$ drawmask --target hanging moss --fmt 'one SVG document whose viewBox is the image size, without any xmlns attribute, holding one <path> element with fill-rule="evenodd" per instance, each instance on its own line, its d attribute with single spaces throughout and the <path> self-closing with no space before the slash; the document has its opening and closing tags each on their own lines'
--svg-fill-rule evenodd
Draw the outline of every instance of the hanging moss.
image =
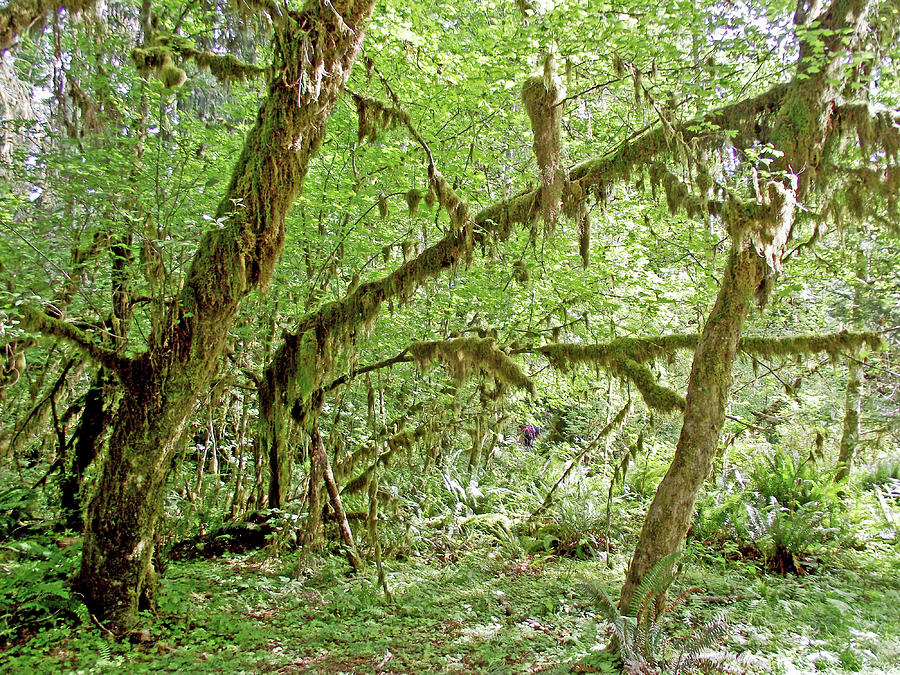
<svg viewBox="0 0 900 675">
<path fill-rule="evenodd" d="M 409 213 L 410 216 L 414 216 L 418 209 L 419 205 L 423 198 L 422 192 L 415 188 L 411 188 L 405 195 L 405 200 L 407 204 Z"/>
<path fill-rule="evenodd" d="M 648 406 L 661 411 L 683 409 L 683 400 L 680 394 L 658 384 L 650 371 L 643 364 L 674 355 L 674 351 L 695 349 L 699 341 L 698 334 L 682 334 L 643 339 L 637 338 L 619 338 L 608 343 L 592 344 L 547 344 L 534 349 L 520 349 L 516 353 L 533 351 L 544 355 L 555 369 L 565 371 L 576 364 L 592 364 L 629 380 L 637 387 Z M 740 340 L 740 351 L 768 359 L 792 355 L 806 355 L 827 352 L 833 360 L 837 360 L 842 353 L 856 351 L 864 344 L 876 350 L 882 343 L 882 337 L 877 332 L 844 332 L 830 334 L 794 336 L 785 338 L 745 337 Z"/>
<path fill-rule="evenodd" d="M 461 199 L 449 183 L 440 172 L 436 171 L 431 175 L 431 188 L 434 192 L 437 201 L 447 212 L 454 228 L 471 227 L 471 218 L 468 204 Z"/>
<path fill-rule="evenodd" d="M 429 185 L 428 191 L 426 193 L 424 199 L 425 203 L 429 208 L 433 207 L 437 200 L 437 197 L 433 186 Z"/>
<path fill-rule="evenodd" d="M 416 248 L 416 243 L 412 240 L 404 240 L 401 245 L 401 249 L 404 263 L 409 261 L 415 252 Z"/>
<path fill-rule="evenodd" d="M 446 368 L 451 378 L 457 381 L 462 381 L 470 377 L 487 375 L 493 377 L 496 382 L 526 390 L 533 394 L 535 390 L 533 382 L 523 373 L 515 362 L 511 360 L 507 354 L 498 348 L 495 341 L 489 338 L 472 338 L 460 337 L 446 341 L 435 341 L 415 342 L 407 349 L 420 370 L 426 370 L 433 361 L 440 361 Z"/>
<path fill-rule="evenodd" d="M 521 259 L 514 262 L 512 270 L 513 278 L 521 285 L 526 285 L 530 279 L 530 272 L 527 263 Z"/>
<path fill-rule="evenodd" d="M 135 48 L 132 52 L 132 58 L 139 72 L 146 76 L 152 73 L 162 82 L 164 86 L 171 89 L 181 87 L 186 80 L 186 72 L 174 64 L 172 49 L 157 46 L 146 48 Z"/>
<path fill-rule="evenodd" d="M 543 70 L 528 76 L 522 88 L 521 97 L 530 119 L 534 140 L 533 146 L 540 172 L 542 185 L 541 192 L 541 202 L 543 218 L 548 227 L 554 227 L 559 212 L 565 180 L 561 160 L 561 124 L 564 106 L 565 88 L 556 70 L 555 60 L 548 54 L 545 59 Z"/>
</svg>

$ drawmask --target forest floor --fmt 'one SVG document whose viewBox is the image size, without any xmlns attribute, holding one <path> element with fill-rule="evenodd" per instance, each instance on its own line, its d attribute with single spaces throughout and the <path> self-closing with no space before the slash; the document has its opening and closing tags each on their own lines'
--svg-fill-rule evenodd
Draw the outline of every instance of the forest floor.
<svg viewBox="0 0 900 675">
<path fill-rule="evenodd" d="M 603 649 L 610 635 L 584 584 L 596 584 L 614 597 L 623 577 L 627 556 L 613 553 L 608 566 L 602 555 L 583 560 L 547 555 L 530 555 L 476 536 L 449 553 L 386 560 L 387 583 L 394 600 L 387 601 L 373 572 L 353 577 L 343 558 L 333 555 L 299 562 L 295 556 L 273 557 L 262 552 L 198 561 L 171 563 L 163 580 L 160 613 L 127 640 L 111 640 L 87 617 L 78 629 L 65 622 L 30 633 L 27 628 L 0 651 L 0 671 L 8 673 L 184 672 L 189 673 L 520 673 L 619 672 Z M 872 544 L 863 551 L 847 550 L 826 563 L 807 565 L 805 576 L 765 574 L 753 563 L 725 559 L 718 553 L 699 548 L 676 582 L 671 597 L 687 587 L 699 589 L 659 624 L 672 645 L 688 644 L 703 623 L 721 614 L 728 621 L 724 636 L 708 655 L 731 672 L 815 673 L 820 672 L 900 673 L 900 565 L 894 544 Z"/>
</svg>

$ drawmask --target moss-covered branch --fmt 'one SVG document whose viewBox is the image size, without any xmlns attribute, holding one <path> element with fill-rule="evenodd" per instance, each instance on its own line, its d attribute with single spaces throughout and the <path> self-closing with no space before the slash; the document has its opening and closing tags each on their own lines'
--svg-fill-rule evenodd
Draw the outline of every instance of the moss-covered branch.
<svg viewBox="0 0 900 675">
<path fill-rule="evenodd" d="M 319 390 L 321 394 L 329 392 L 361 375 L 392 366 L 399 363 L 416 363 L 421 370 L 426 370 L 435 359 L 446 366 L 451 378 L 460 381 L 476 375 L 490 375 L 503 384 L 535 392 L 533 383 L 492 339 L 486 339 L 460 337 L 444 341 L 425 341 L 413 343 L 396 355 L 354 370 L 333 380 Z"/>
<path fill-rule="evenodd" d="M 606 367 L 627 358 L 638 363 L 645 363 L 661 358 L 667 357 L 679 350 L 695 349 L 699 337 L 695 334 L 675 334 L 650 338 L 618 338 L 606 343 L 587 344 L 583 343 L 570 344 L 560 343 L 549 344 L 534 348 L 515 349 L 512 353 L 538 353 L 544 355 L 555 369 L 566 370 L 569 366 L 581 363 L 588 363 Z"/>
<path fill-rule="evenodd" d="M 651 338 L 619 338 L 606 343 L 590 344 L 568 344 L 556 343 L 537 347 L 512 350 L 511 354 L 534 353 L 544 355 L 555 369 L 565 370 L 577 364 L 591 364 L 628 380 L 636 386 L 648 406 L 663 412 L 684 409 L 684 398 L 676 392 L 658 384 L 652 373 L 644 364 L 660 358 L 668 358 L 678 350 L 695 350 L 700 338 L 699 334 L 676 334 Z M 882 344 L 882 335 L 876 332 L 853 332 L 843 331 L 838 333 L 805 335 L 776 338 L 760 337 L 745 337 L 740 340 L 739 349 L 745 354 L 766 358 L 827 353 L 834 361 L 843 352 L 855 353 L 863 344 L 877 350 Z"/>
<path fill-rule="evenodd" d="M 627 142 L 604 157 L 588 160 L 575 166 L 569 174 L 569 182 L 577 184 L 577 191 L 586 194 L 605 190 L 606 186 L 628 179 L 634 170 L 650 165 L 652 161 L 671 152 L 671 138 L 676 134 L 687 144 L 695 138 L 713 137 L 718 139 L 721 132 L 727 131 L 738 134 L 734 141 L 737 146 L 751 137 L 759 120 L 773 114 L 789 88 L 782 83 L 757 96 L 718 109 L 707 115 L 693 119 L 679 125 L 659 124 L 638 137 Z"/>
<path fill-rule="evenodd" d="M 765 358 L 826 353 L 835 361 L 844 352 L 856 353 L 864 344 L 873 349 L 879 349 L 883 343 L 882 333 L 876 332 L 856 332 L 842 331 L 842 332 L 818 335 L 814 334 L 777 338 L 745 337 L 740 340 L 740 350 L 746 353 Z"/>
<path fill-rule="evenodd" d="M 132 58 L 139 72 L 143 74 L 155 73 L 166 86 L 172 88 L 180 86 L 184 83 L 187 74 L 176 64 L 176 60 L 182 62 L 192 60 L 199 68 L 208 69 L 212 76 L 223 83 L 241 81 L 268 76 L 270 68 L 242 62 L 231 54 L 220 54 L 195 48 L 181 43 L 162 41 L 158 44 L 144 47 L 138 47 L 132 50 Z"/>
<path fill-rule="evenodd" d="M 26 330 L 60 338 L 75 346 L 87 356 L 93 360 L 105 366 L 114 372 L 120 373 L 123 366 L 129 362 L 114 352 L 100 345 L 85 332 L 73 324 L 47 315 L 38 308 L 30 306 L 24 306 L 22 314 L 22 327 Z"/>
<path fill-rule="evenodd" d="M 39 32 L 44 25 L 49 14 L 64 9 L 72 13 L 79 13 L 96 5 L 96 0 L 11 0 L 8 4 L 0 10 L 0 52 L 6 51 L 15 45 L 22 34 L 27 31 L 34 31 Z"/>
<path fill-rule="evenodd" d="M 475 375 L 488 375 L 494 378 L 498 383 L 524 389 L 534 394 L 535 388 L 533 383 L 508 356 L 505 352 L 498 348 L 495 341 L 489 338 L 473 338 L 460 337 L 445 341 L 424 341 L 411 344 L 408 350 L 419 368 L 425 371 L 435 359 L 444 365 L 453 379 L 460 381 Z"/>
</svg>

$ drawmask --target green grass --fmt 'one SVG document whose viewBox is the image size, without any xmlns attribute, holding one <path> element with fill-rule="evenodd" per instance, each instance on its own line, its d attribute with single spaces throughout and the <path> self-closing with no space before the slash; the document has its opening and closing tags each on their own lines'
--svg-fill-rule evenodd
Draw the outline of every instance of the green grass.
<svg viewBox="0 0 900 675">
<path fill-rule="evenodd" d="M 448 563 L 429 556 L 388 562 L 388 581 L 396 601 L 388 604 L 374 584 L 374 573 L 352 578 L 342 559 L 328 556 L 298 567 L 296 559 L 266 560 L 260 555 L 171 565 L 164 580 L 159 617 L 148 617 L 147 628 L 124 640 L 107 639 L 99 627 L 59 625 L 13 641 L 2 655 L 2 672 L 62 673 L 149 672 L 241 673 L 246 672 L 372 673 L 389 651 L 392 656 L 382 672 L 405 673 L 452 672 L 476 673 L 613 672 L 611 662 L 598 652 L 608 637 L 580 583 L 588 578 L 615 595 L 627 560 L 619 554 L 611 570 L 601 561 L 538 556 L 509 559 L 482 541 Z M 730 637 L 721 650 L 739 653 L 748 672 L 890 672 L 900 661 L 900 567 L 895 550 L 885 548 L 845 554 L 838 565 L 824 566 L 806 577 L 767 576 L 743 562 L 708 562 L 702 555 L 687 565 L 674 590 L 694 586 L 704 589 L 677 610 L 674 625 L 700 624 L 723 610 L 730 625 Z"/>
</svg>

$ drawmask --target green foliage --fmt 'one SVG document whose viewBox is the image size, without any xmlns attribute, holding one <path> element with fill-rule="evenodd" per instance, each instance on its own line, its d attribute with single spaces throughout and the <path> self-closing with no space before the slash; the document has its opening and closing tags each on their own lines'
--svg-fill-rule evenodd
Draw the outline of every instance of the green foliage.
<svg viewBox="0 0 900 675">
<path fill-rule="evenodd" d="M 17 528 L 23 524 L 23 519 L 34 519 L 38 498 L 38 492 L 24 487 L 10 487 L 0 491 L 0 540 L 5 539 L 13 534 Z"/>
<path fill-rule="evenodd" d="M 803 558 L 809 554 L 837 550 L 839 543 L 848 541 L 846 497 L 835 484 L 831 473 L 820 470 L 812 458 L 802 459 L 780 448 L 773 456 L 757 463 L 750 472 L 750 480 L 744 488 L 734 484 L 728 490 L 709 494 L 699 502 L 693 525 L 695 538 L 711 543 L 734 555 L 745 557 L 761 557 L 767 570 L 781 573 L 794 572 L 804 573 Z"/>
<path fill-rule="evenodd" d="M 682 554 L 676 553 L 659 560 L 646 575 L 636 591 L 629 613 L 622 613 L 603 588 L 594 584 L 586 584 L 585 589 L 600 614 L 610 627 L 613 639 L 610 645 L 617 649 L 624 666 L 624 672 L 629 675 L 656 672 L 689 673 L 694 672 L 723 671 L 723 657 L 705 652 L 723 643 L 729 627 L 721 615 L 699 626 L 691 626 L 687 632 L 671 614 L 699 588 L 687 589 L 670 602 L 666 601 L 664 593 L 674 579 L 671 570 Z"/>
<path fill-rule="evenodd" d="M 754 492 L 761 502 L 770 503 L 775 502 L 791 511 L 810 504 L 820 504 L 824 509 L 838 505 L 840 488 L 834 484 L 833 474 L 825 470 L 811 457 L 801 458 L 798 454 L 779 447 L 771 458 L 767 458 L 755 465 L 750 474 L 750 481 Z"/>
<path fill-rule="evenodd" d="M 3 546 L 0 552 L 2 556 L 0 580 L 0 643 L 7 643 L 21 636 L 27 636 L 58 625 L 77 624 L 84 626 L 90 623 L 86 607 L 73 593 L 69 584 L 71 578 L 77 570 L 81 551 L 80 543 L 60 542 L 61 549 L 54 542 L 44 538 L 21 539 Z"/>
<path fill-rule="evenodd" d="M 877 487 L 884 487 L 888 488 L 888 493 L 895 496 L 900 493 L 900 458 L 887 458 L 870 467 L 864 472 L 859 481 L 860 486 L 866 490 L 871 490 Z"/>
<path fill-rule="evenodd" d="M 539 523 L 533 525 L 533 532 L 526 540 L 526 548 L 531 553 L 544 552 L 581 559 L 593 558 L 606 549 L 608 533 L 605 512 L 594 500 L 579 499 L 574 495 L 569 494 L 555 502 L 552 507 L 545 512 Z"/>
</svg>

